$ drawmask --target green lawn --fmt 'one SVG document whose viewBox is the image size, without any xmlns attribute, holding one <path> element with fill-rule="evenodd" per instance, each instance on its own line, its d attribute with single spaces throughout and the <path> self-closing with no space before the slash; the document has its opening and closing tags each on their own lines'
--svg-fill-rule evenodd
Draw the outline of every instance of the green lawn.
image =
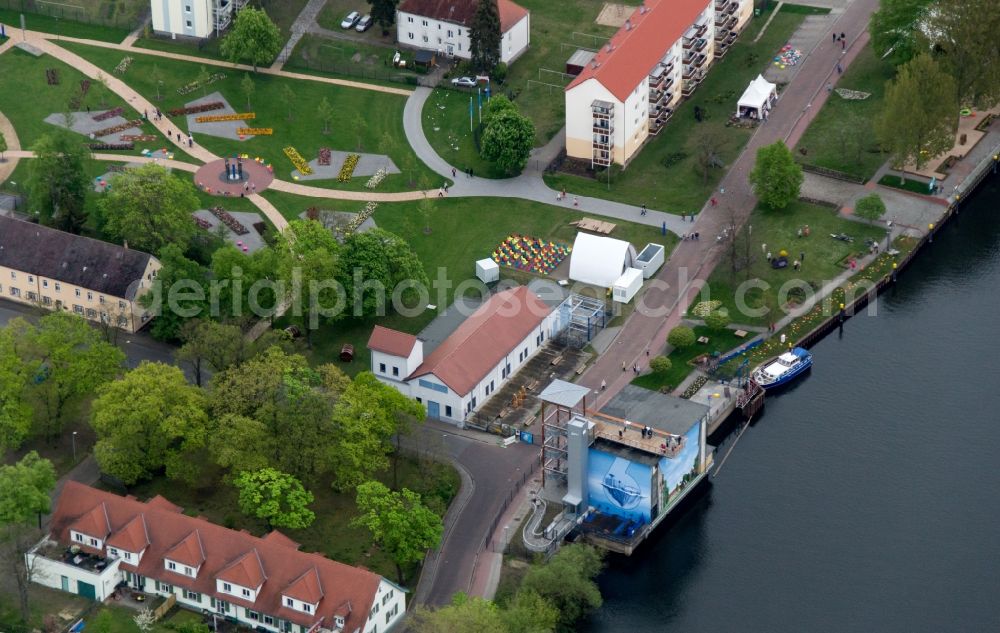
<svg viewBox="0 0 1000 633">
<path fill-rule="evenodd" d="M 491 162 L 481 158 L 475 143 L 473 128 L 479 129 L 478 102 L 479 98 L 476 91 L 439 87 L 433 92 L 424 106 L 422 123 L 425 135 L 438 154 L 446 161 L 463 171 L 471 167 L 476 175 L 488 178 L 504 178 L 509 176 Z M 473 121 L 470 127 L 470 96 L 473 100 Z M 485 95 L 482 102 L 485 108 L 486 102 Z"/>
<path fill-rule="evenodd" d="M 440 179 L 419 161 L 406 140 L 401 119 L 406 97 L 374 91 L 260 74 L 254 76 L 255 91 L 250 102 L 257 117 L 252 124 L 257 127 L 274 127 L 274 136 L 260 136 L 243 142 L 200 134 L 196 134 L 199 144 L 220 155 L 231 155 L 237 151 L 263 157 L 273 165 L 277 178 L 290 179 L 293 167 L 282 151 L 285 146 L 292 146 L 308 160 L 316 156 L 321 147 L 355 152 L 361 139 L 361 151 L 379 153 L 384 148 L 397 166 L 408 174 L 389 175 L 379 187 L 379 191 L 399 191 L 413 189 L 409 181 L 419 182 L 422 174 L 435 184 Z M 197 63 L 133 54 L 134 62 L 123 80 L 155 103 L 156 87 L 150 76 L 154 64 L 165 77 L 159 107 L 165 111 L 202 97 L 201 90 L 181 97 L 176 89 L 195 79 L 201 69 Z M 220 91 L 235 109 L 246 112 L 247 102 L 240 85 L 245 73 L 229 71 L 225 80 L 209 85 L 208 92 Z M 109 71 L 121 60 L 121 52 L 67 42 L 66 47 Z M 369 177 L 358 176 L 346 184 L 333 180 L 308 181 L 309 185 L 338 189 L 362 190 Z M 322 134 L 323 125 L 317 118 L 317 107 L 324 97 L 336 111 L 330 134 Z M 295 94 L 294 104 L 289 105 L 283 95 L 282 86 L 289 86 Z M 183 129 L 187 128 L 186 118 L 180 117 L 174 120 Z M 288 121 L 289 108 L 294 119 Z"/>
<path fill-rule="evenodd" d="M 133 618 L 137 614 L 136 610 L 126 607 L 116 606 L 112 603 L 100 606 L 85 618 L 86 625 L 90 625 L 103 611 L 111 614 L 110 627 L 107 633 L 141 633 Z M 203 623 L 204 619 L 201 614 L 181 608 L 175 607 L 165 617 L 154 624 L 149 633 L 172 633 L 179 626 L 191 623 Z"/>
<path fill-rule="evenodd" d="M 49 56 L 35 57 L 18 49 L 9 51 L 3 55 L 3 78 L 6 85 L 17 86 L 17 90 L 0 90 L 0 110 L 9 118 L 17 133 L 22 147 L 29 148 L 44 134 L 61 128 L 43 121 L 49 114 L 66 112 L 71 97 L 80 93 L 80 81 L 86 78 L 82 73 Z M 119 97 L 96 81 L 91 80 L 90 88 L 79 109 L 85 110 L 88 105 L 95 113 L 105 107 L 125 106 L 127 118 L 139 118 L 141 114 L 130 107 Z M 166 144 L 164 137 L 158 133 L 152 125 L 147 123 L 142 126 L 142 133 L 158 135 L 159 141 L 146 143 L 136 143 L 136 150 L 121 152 L 124 156 L 138 153 L 143 147 L 150 148 L 161 147 Z M 45 70 L 49 68 L 56 68 L 60 84 L 48 86 Z M 84 135 L 78 135 L 81 143 L 90 141 Z M 187 156 L 178 150 L 177 158 L 184 160 Z M 117 52 L 115 64 L 121 59 L 121 53 Z"/>
<path fill-rule="evenodd" d="M 330 480 L 326 479 L 311 488 L 316 500 L 310 507 L 318 517 L 313 525 L 305 529 L 280 529 L 284 533 L 302 545 L 302 551 L 321 553 L 332 559 L 353 565 L 362 565 L 389 578 L 395 578 L 395 568 L 390 558 L 374 547 L 366 530 L 349 526 L 350 522 L 357 514 L 354 493 L 336 493 L 329 486 Z M 212 522 L 236 529 L 246 529 L 256 536 L 263 536 L 266 532 L 266 524 L 259 520 L 243 515 L 238 506 L 238 493 L 234 487 L 221 482 L 221 472 L 214 471 L 205 473 L 198 487 L 190 487 L 161 477 L 130 487 L 129 493 L 143 500 L 159 494 L 184 508 L 184 513 L 193 516 L 203 515 Z M 400 485 L 420 493 L 428 505 L 442 516 L 459 488 L 459 475 L 451 466 L 432 461 L 403 457 L 399 466 Z M 377 478 L 392 487 L 391 468 Z M 408 577 L 411 581 L 416 577 L 409 572 Z"/>
<path fill-rule="evenodd" d="M 109 42 L 121 42 L 139 22 L 134 18 L 128 19 L 123 16 L 117 19 L 113 18 L 105 22 L 96 21 L 87 10 L 79 9 L 79 5 L 58 3 L 35 4 L 39 13 L 29 12 L 23 8 L 20 0 L 0 0 L 0 21 L 6 25 L 9 34 L 20 28 L 20 15 L 24 15 L 26 29 L 71 37 L 84 38 Z"/>
<path fill-rule="evenodd" d="M 435 202 L 429 225 L 433 231 L 428 235 L 423 232 L 424 223 L 418 212 L 418 203 L 382 203 L 374 215 L 376 225 L 401 236 L 408 241 L 422 261 L 432 282 L 442 268 L 451 284 L 440 298 L 433 293 L 429 302 L 442 308 L 453 302 L 455 286 L 462 281 L 474 279 L 474 261 L 488 256 L 507 235 L 514 232 L 569 244 L 573 242 L 577 230 L 568 224 L 581 215 L 559 207 L 515 199 L 484 198 L 446 198 Z M 355 362 L 340 366 L 350 374 L 369 369 L 370 357 L 365 345 L 375 321 L 353 318 L 331 326 L 322 326 L 313 336 L 314 348 L 310 355 L 314 362 L 328 362 L 336 358 L 343 344 L 350 343 L 355 346 Z M 662 237 L 658 228 L 614 220 L 619 225 L 611 236 L 632 242 L 639 250 L 649 242 L 662 243 L 670 253 L 678 240 L 671 234 Z M 416 317 L 406 318 L 394 314 L 378 319 L 378 324 L 416 334 L 437 314 L 429 310 Z M 501 268 L 501 277 L 523 281 L 526 277 Z M 332 208 L 339 210 L 352 210 L 335 202 Z"/>
<path fill-rule="evenodd" d="M 913 179 L 887 174 L 880 179 L 878 184 L 903 190 L 925 195 L 929 194 L 929 183 Z"/>
<path fill-rule="evenodd" d="M 706 326 L 694 326 L 696 338 L 704 336 L 710 340 L 708 344 L 696 343 L 691 347 L 672 350 L 668 356 L 672 363 L 670 370 L 663 372 L 653 372 L 639 376 L 633 380 L 632 384 L 656 391 L 666 388 L 670 390 L 677 388 L 680 384 L 695 368 L 688 362 L 704 354 L 711 355 L 716 352 L 723 354 L 747 342 L 748 338 L 737 338 L 732 329 L 714 330 Z M 655 346 L 659 347 L 661 343 L 657 342 Z"/>
<path fill-rule="evenodd" d="M 701 299 L 720 300 L 729 312 L 733 322 L 757 325 L 767 325 L 783 317 L 786 311 L 779 305 L 779 289 L 793 281 L 804 282 L 813 292 L 848 269 L 842 264 L 851 256 L 860 257 L 867 253 L 866 238 L 879 240 L 885 237 L 884 229 L 841 218 L 833 210 L 797 201 L 784 210 L 773 211 L 757 207 L 747 223 L 753 227 L 750 249 L 754 261 L 748 270 L 732 273 L 727 251 L 709 279 L 709 295 Z M 787 250 L 789 265 L 786 269 L 772 269 L 761 250 L 763 243 L 775 258 L 782 249 Z M 749 313 L 738 304 L 736 294 L 746 279 L 766 283 L 766 288 L 746 287 L 744 296 L 744 307 L 764 313 Z M 855 238 L 852 244 L 833 239 L 829 235 L 845 233 Z M 796 272 L 792 269 L 791 262 L 799 258 L 801 253 L 806 253 L 801 270 Z M 807 224 L 812 232 L 809 237 L 797 237 L 798 229 Z M 792 299 L 799 295 L 796 290 L 787 295 Z"/>
<path fill-rule="evenodd" d="M 652 208 L 677 213 L 691 213 L 700 209 L 730 165 L 739 155 L 751 134 L 751 130 L 725 126 L 736 100 L 750 82 L 767 64 L 773 55 L 787 40 L 804 18 L 801 14 L 781 11 L 774 19 L 758 43 L 752 44 L 757 32 L 767 19 L 767 14 L 753 19 L 739 39 L 722 60 L 717 60 L 691 98 L 678 107 L 673 117 L 658 135 L 649 141 L 625 171 L 613 168 L 609 189 L 605 172 L 595 179 L 558 173 L 545 175 L 546 184 L 555 189 L 565 188 L 569 193 L 604 198 L 635 205 L 646 204 Z M 718 156 L 727 167 L 710 171 L 707 180 L 696 170 L 698 153 L 706 137 L 716 137 L 720 142 Z M 709 117 L 700 123 L 694 121 L 693 110 L 698 105 Z"/>
<path fill-rule="evenodd" d="M 286 70 L 323 76 L 340 77 L 399 87 L 399 84 L 416 85 L 418 73 L 410 68 L 394 68 L 391 63 L 395 49 L 377 44 L 350 40 L 335 40 L 312 34 L 305 34 L 295 48 L 291 56 L 284 66 Z M 404 60 L 412 60 L 412 51 L 402 51 Z"/>
<path fill-rule="evenodd" d="M 886 160 L 875 139 L 874 122 L 881 108 L 886 83 L 894 76 L 895 70 L 891 63 L 878 57 L 869 45 L 862 51 L 837 83 L 835 87 L 871 93 L 869 98 L 862 100 L 846 100 L 834 92 L 828 99 L 799 142 L 797 156 L 803 162 L 823 168 L 835 170 L 868 180 Z"/>
</svg>

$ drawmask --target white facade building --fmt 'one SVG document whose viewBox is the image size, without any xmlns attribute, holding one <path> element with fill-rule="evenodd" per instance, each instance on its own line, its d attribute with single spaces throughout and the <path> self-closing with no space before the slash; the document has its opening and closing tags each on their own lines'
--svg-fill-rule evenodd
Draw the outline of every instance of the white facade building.
<svg viewBox="0 0 1000 633">
<path fill-rule="evenodd" d="M 426 406 L 429 417 L 460 423 L 476 410 L 525 364 L 545 343 L 565 326 L 567 318 L 564 310 L 551 308 L 525 286 L 497 293 L 481 306 L 429 355 L 424 359 L 423 342 L 417 337 L 379 326 L 374 329 L 368 343 L 372 356 L 372 371 L 378 379 Z"/>
<path fill-rule="evenodd" d="M 227 28 L 235 16 L 235 12 L 247 4 L 247 0 L 150 0 L 152 28 L 155 33 L 196 38 L 206 38 Z"/>
<path fill-rule="evenodd" d="M 469 29 L 477 4 L 476 0 L 403 0 L 398 7 L 396 19 L 398 43 L 405 46 L 433 51 L 442 55 L 467 59 L 471 58 L 471 50 Z M 498 0 L 498 8 L 500 13 L 502 34 L 500 56 L 500 61 L 509 64 L 526 50 L 530 42 L 530 12 L 510 0 Z"/>
</svg>

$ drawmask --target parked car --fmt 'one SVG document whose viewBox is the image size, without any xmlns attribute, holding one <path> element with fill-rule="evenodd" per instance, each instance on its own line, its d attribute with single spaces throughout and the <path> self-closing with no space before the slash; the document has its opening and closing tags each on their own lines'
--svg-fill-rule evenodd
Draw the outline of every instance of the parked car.
<svg viewBox="0 0 1000 633">
<path fill-rule="evenodd" d="M 364 32 L 368 30 L 373 24 L 373 18 L 369 15 L 364 15 L 357 23 L 355 30 L 358 32 Z"/>
<path fill-rule="evenodd" d="M 341 27 L 344 29 L 349 29 L 355 27 L 361 17 L 360 13 L 356 11 L 353 11 L 347 15 L 341 23 Z"/>
<path fill-rule="evenodd" d="M 458 77 L 451 80 L 452 85 L 459 87 L 475 87 L 477 84 L 475 79 L 467 76 Z"/>
</svg>

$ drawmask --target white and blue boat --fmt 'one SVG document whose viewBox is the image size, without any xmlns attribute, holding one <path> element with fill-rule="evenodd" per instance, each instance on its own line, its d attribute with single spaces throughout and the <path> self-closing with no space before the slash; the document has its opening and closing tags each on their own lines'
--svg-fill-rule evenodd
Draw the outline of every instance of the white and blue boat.
<svg viewBox="0 0 1000 633">
<path fill-rule="evenodd" d="M 807 349 L 796 347 L 767 361 L 756 368 L 752 374 L 753 380 L 765 390 L 774 389 L 785 386 L 809 370 L 812 365 L 812 355 Z"/>
</svg>

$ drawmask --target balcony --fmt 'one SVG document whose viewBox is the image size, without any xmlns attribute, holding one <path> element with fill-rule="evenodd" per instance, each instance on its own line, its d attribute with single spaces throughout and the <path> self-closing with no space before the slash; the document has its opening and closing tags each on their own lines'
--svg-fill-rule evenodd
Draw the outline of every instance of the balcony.
<svg viewBox="0 0 1000 633">
<path fill-rule="evenodd" d="M 694 24 L 693 27 L 695 31 L 695 36 L 700 38 L 704 36 L 707 31 L 707 24 Z"/>
<path fill-rule="evenodd" d="M 650 93 L 649 99 L 649 103 L 651 106 L 655 106 L 663 102 L 665 97 L 666 93 L 665 91 L 656 91 Z"/>
<path fill-rule="evenodd" d="M 724 40 L 728 35 L 730 31 L 728 29 L 720 28 L 715 30 L 715 38 L 716 42 L 720 42 Z"/>
<path fill-rule="evenodd" d="M 738 3 L 734 1 L 730 1 L 726 7 L 724 11 L 725 14 L 730 15 L 734 14 L 738 6 Z"/>
<path fill-rule="evenodd" d="M 699 68 L 703 65 L 707 58 L 705 54 L 701 53 L 685 56 L 684 62 L 686 65 L 685 71 L 687 72 L 689 68 Z"/>
<path fill-rule="evenodd" d="M 593 101 L 591 106 L 592 112 L 596 117 L 600 115 L 609 117 L 614 115 L 614 104 L 609 102 L 598 100 Z"/>
<path fill-rule="evenodd" d="M 707 44 L 707 39 L 703 38 L 700 38 L 695 41 L 694 45 L 693 50 L 697 52 L 703 51 Z"/>
<path fill-rule="evenodd" d="M 614 132 L 614 127 L 611 125 L 603 124 L 598 121 L 594 121 L 592 131 L 595 134 L 612 135 Z"/>
<path fill-rule="evenodd" d="M 595 148 L 592 159 L 592 165 L 607 167 L 611 165 L 612 160 L 610 152 L 601 150 Z"/>
<path fill-rule="evenodd" d="M 595 134 L 593 138 L 593 144 L 594 148 L 609 149 L 614 145 L 612 137 L 607 135 L 601 135 Z"/>
</svg>

